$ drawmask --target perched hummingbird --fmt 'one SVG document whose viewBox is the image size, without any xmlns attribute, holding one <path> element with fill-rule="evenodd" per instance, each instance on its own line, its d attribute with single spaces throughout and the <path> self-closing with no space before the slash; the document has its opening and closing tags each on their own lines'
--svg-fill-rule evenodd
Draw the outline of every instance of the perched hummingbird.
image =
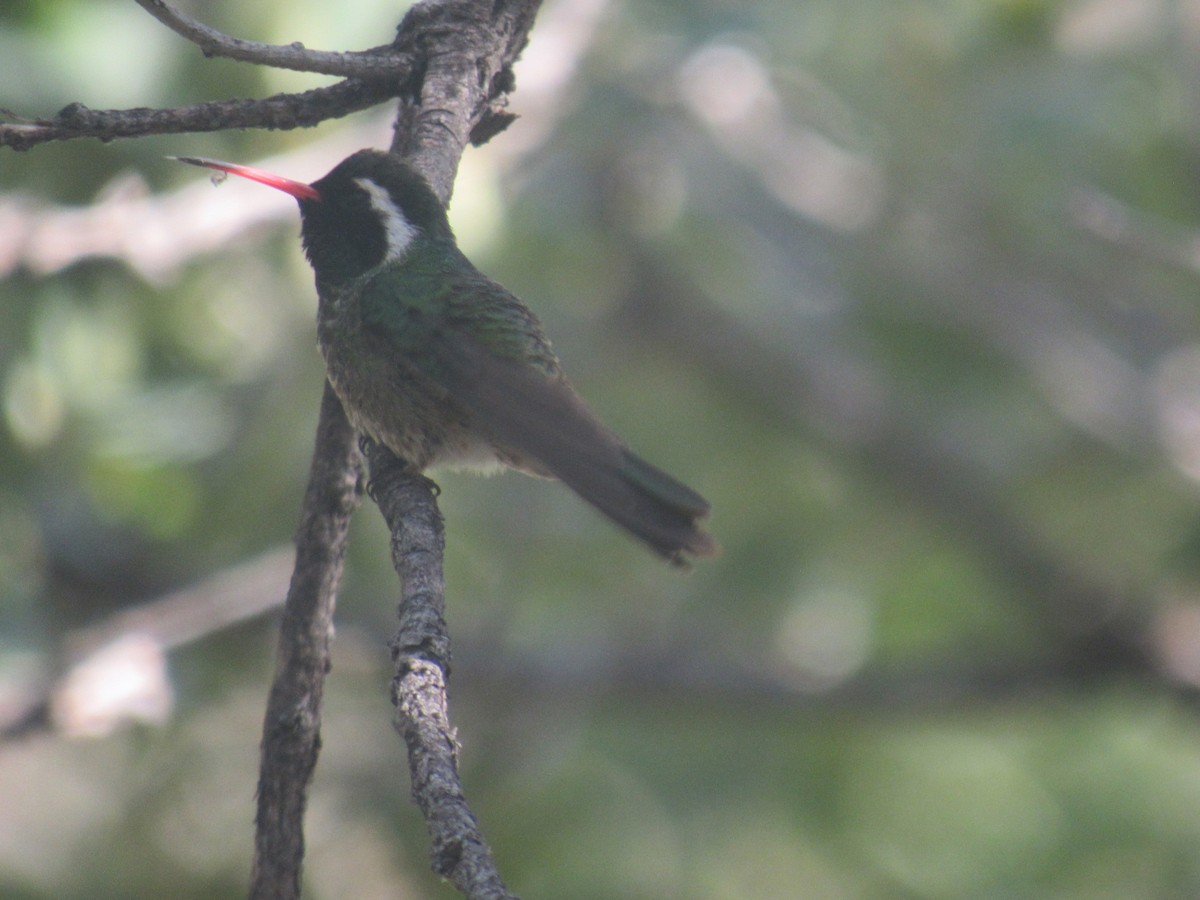
<svg viewBox="0 0 1200 900">
<path fill-rule="evenodd" d="M 288 193 L 300 203 L 303 248 L 315 272 L 318 297 L 318 340 L 330 381 L 355 429 L 390 449 L 415 473 L 437 465 L 488 470 L 505 465 L 533 475 L 559 478 L 593 506 L 673 563 L 717 553 L 717 543 L 696 525 L 711 509 L 702 496 L 637 456 L 587 408 L 564 375 L 537 318 L 518 298 L 478 271 L 459 249 L 442 205 L 425 180 L 396 157 L 366 149 L 350 156 L 319 180 L 307 184 L 240 165 L 192 157 L 177 157 L 181 161 L 245 177 Z"/>
</svg>

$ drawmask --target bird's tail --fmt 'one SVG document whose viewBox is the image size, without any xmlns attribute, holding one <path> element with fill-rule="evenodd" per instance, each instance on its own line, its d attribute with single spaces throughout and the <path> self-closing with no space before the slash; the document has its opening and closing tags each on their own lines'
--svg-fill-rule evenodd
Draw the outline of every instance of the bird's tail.
<svg viewBox="0 0 1200 900">
<path fill-rule="evenodd" d="M 592 442 L 604 437 L 608 444 L 601 453 L 561 455 L 546 447 L 527 447 L 525 452 L 542 451 L 539 460 L 548 472 L 562 481 L 588 503 L 673 564 L 686 567 L 691 557 L 711 557 L 719 552 L 719 544 L 698 524 L 709 514 L 710 506 L 698 493 L 639 457 L 605 431 L 590 435 Z"/>
<path fill-rule="evenodd" d="M 715 555 L 719 549 L 716 541 L 699 527 L 699 521 L 709 516 L 710 506 L 704 497 L 622 446 L 622 465 L 616 470 L 616 478 L 602 476 L 576 481 L 562 479 L 593 506 L 674 564 L 686 564 L 688 557 L 707 557 Z"/>
<path fill-rule="evenodd" d="M 689 557 L 708 557 L 719 553 L 718 543 L 698 525 L 711 509 L 707 501 L 695 491 L 634 454 L 623 442 L 600 422 L 561 376 L 548 376 L 529 365 L 491 353 L 469 337 L 460 334 L 444 345 L 451 352 L 440 353 L 437 379 L 471 415 L 474 425 L 519 459 L 536 464 L 528 467 L 557 477 L 598 510 L 674 564 L 686 566 Z"/>
</svg>

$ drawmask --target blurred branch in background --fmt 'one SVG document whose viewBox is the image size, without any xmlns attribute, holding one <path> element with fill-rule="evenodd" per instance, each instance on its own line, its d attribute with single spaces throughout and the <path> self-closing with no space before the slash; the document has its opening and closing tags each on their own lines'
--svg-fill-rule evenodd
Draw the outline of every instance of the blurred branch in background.
<svg viewBox="0 0 1200 900">
<path fill-rule="evenodd" d="M 1147 259 L 1200 273 L 1200 236 L 1194 230 L 1141 213 L 1114 197 L 1094 187 L 1077 187 L 1072 200 L 1070 211 L 1075 225 L 1089 234 L 1120 249 Z"/>
<path fill-rule="evenodd" d="M 268 224 L 294 221 L 294 208 L 270 194 L 233 181 L 217 193 L 207 181 L 195 180 L 173 190 L 153 195 L 142 176 L 133 172 L 112 180 L 89 206 L 58 207 L 22 194 L 0 195 L 0 275 L 8 275 L 21 266 L 39 275 L 48 275 L 89 258 L 102 257 L 118 260 L 152 283 L 162 285 L 177 279 L 183 266 L 243 239 L 247 232 Z M 339 159 L 375 139 L 385 126 L 382 116 L 371 123 L 340 131 L 290 152 L 254 162 L 267 170 L 294 173 L 299 177 L 327 171 L 330 159 Z"/>
<path fill-rule="evenodd" d="M 706 705 L 761 703 L 788 709 L 913 711 L 1010 700 L 1077 682 L 1126 673 L 1151 681 L 1168 677 L 1189 689 L 1200 683 L 1200 619 L 1185 602 L 1165 607 L 1140 631 L 1112 638 L 1126 647 L 1114 657 L 1105 655 L 1102 637 L 1059 638 L 1037 658 L 974 657 L 900 668 L 871 666 L 836 685 L 805 687 L 766 658 L 748 664 L 707 654 L 697 655 L 696 648 L 720 646 L 719 635 L 693 630 L 667 643 L 661 639 L 604 647 L 563 644 L 553 657 L 499 651 L 493 642 L 460 640 L 457 670 L 523 697 L 531 692 L 579 697 L 618 694 L 635 703 L 666 696 Z M 0 741 L 27 737 L 33 729 L 51 728 L 69 737 L 99 737 L 134 723 L 163 724 L 174 712 L 167 654 L 231 626 L 272 612 L 282 605 L 295 554 L 293 547 L 281 547 L 146 603 L 126 608 L 65 638 L 61 654 L 67 664 L 54 680 L 10 681 L 0 686 L 5 699 L 0 720 Z M 1022 594 L 1039 603 L 1046 596 L 1045 585 L 1014 577 Z M 1157 665 L 1129 649 L 1128 643 L 1145 639 Z M 1116 628 L 1113 620 L 1102 620 L 1094 628 L 1105 634 Z M 721 375 L 743 385 L 743 378 L 722 368 Z M 978 547 L 980 554 L 995 555 L 987 542 Z M 947 517 L 947 510 L 936 504 L 937 515 Z"/>
<path fill-rule="evenodd" d="M 39 684 L 6 684 L 0 691 L 11 698 L 4 703 L 0 720 L 0 739 L 23 737 L 32 729 L 49 726 L 69 737 L 99 737 L 133 722 L 163 723 L 171 716 L 173 693 L 165 657 L 172 650 L 203 639 L 227 627 L 261 615 L 281 606 L 295 557 L 294 547 L 276 549 L 151 601 L 126 608 L 82 630 L 66 636 L 60 652 L 65 670 L 53 680 L 39 679 Z"/>
</svg>

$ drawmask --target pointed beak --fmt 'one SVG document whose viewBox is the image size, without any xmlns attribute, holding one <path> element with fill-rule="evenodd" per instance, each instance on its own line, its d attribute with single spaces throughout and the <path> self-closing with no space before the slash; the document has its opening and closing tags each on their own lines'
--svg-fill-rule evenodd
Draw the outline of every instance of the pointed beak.
<svg viewBox="0 0 1200 900">
<path fill-rule="evenodd" d="M 212 169 L 246 178 L 255 181 L 284 192 L 300 200 L 321 200 L 320 193 L 311 185 L 247 166 L 198 157 L 184 156 L 174 156 L 169 158 L 188 164 Z"/>
</svg>

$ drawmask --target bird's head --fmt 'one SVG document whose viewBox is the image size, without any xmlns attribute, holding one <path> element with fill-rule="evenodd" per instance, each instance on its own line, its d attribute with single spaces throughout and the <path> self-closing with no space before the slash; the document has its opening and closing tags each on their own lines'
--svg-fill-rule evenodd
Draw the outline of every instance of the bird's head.
<svg viewBox="0 0 1200 900">
<path fill-rule="evenodd" d="M 320 284 L 343 285 L 381 264 L 402 260 L 415 242 L 423 238 L 453 239 L 446 212 L 427 182 L 398 158 L 379 151 L 363 150 L 349 156 L 318 181 L 308 184 L 245 166 L 195 157 L 176 157 L 181 161 L 244 177 L 283 191 L 298 199 L 302 220 L 302 243 Z"/>
</svg>

